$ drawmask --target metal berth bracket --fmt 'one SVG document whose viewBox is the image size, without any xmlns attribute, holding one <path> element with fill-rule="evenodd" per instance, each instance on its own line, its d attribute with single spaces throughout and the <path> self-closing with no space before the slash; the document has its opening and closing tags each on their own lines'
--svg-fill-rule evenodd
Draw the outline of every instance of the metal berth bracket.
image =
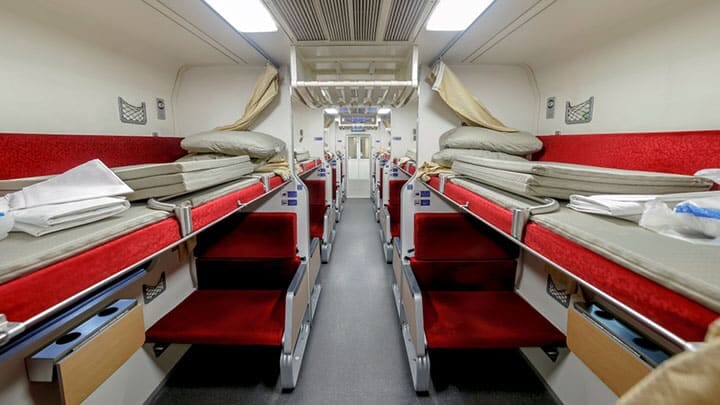
<svg viewBox="0 0 720 405">
<path fill-rule="evenodd" d="M 440 174 L 439 173 L 438 179 L 439 177 L 439 184 L 438 191 L 443 194 L 445 193 L 445 187 L 448 181 L 451 179 L 456 177 L 456 175 L 444 173 Z"/>
<path fill-rule="evenodd" d="M 533 200 L 543 203 L 540 205 L 523 208 L 512 208 L 512 218 L 511 235 L 518 240 L 522 242 L 526 225 L 532 215 L 550 213 L 559 209 L 559 204 L 556 200 L 549 198 L 541 198 L 543 199 L 532 198 Z"/>
<path fill-rule="evenodd" d="M 11 322 L 7 320 L 5 314 L 0 314 L 0 346 L 4 345 L 10 340 L 24 332 L 25 328 L 23 324 L 18 322 Z"/>
<path fill-rule="evenodd" d="M 159 201 L 153 198 L 148 200 L 148 207 L 153 209 L 165 211 L 174 213 L 180 225 L 181 236 L 185 237 L 193 232 L 193 227 L 191 209 L 193 208 L 188 204 L 178 205 Z"/>
</svg>

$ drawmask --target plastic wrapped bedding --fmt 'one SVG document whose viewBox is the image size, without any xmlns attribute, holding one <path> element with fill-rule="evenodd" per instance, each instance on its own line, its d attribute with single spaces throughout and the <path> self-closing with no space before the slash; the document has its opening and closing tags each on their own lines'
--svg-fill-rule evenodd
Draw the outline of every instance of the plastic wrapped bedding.
<svg viewBox="0 0 720 405">
<path fill-rule="evenodd" d="M 110 218 L 90 224 L 54 233 L 37 238 L 23 233 L 13 233 L 5 239 L 0 242 L 0 249 L 3 259 L 0 263 L 0 283 L 19 277 L 25 274 L 109 241 L 115 238 L 169 217 L 169 213 L 150 209 L 143 206 L 132 206 L 120 216 Z"/>
<path fill-rule="evenodd" d="M 666 287 L 698 302 L 715 311 L 720 311 L 720 272 L 717 267 L 720 262 L 720 250 L 717 246 L 692 244 L 658 234 L 621 219 L 600 216 L 577 212 L 564 207 L 554 213 L 533 215 L 532 221 L 574 242 Z M 484 185 L 461 179 L 455 179 L 451 181 L 506 208 L 521 208 L 536 204 L 502 191 L 489 188 Z"/>
<path fill-rule="evenodd" d="M 522 195 L 568 199 L 573 194 L 587 195 L 598 194 L 664 194 L 703 191 L 712 187 L 712 181 L 702 178 L 673 174 L 615 169 L 561 163 L 501 160 L 464 156 L 459 156 L 451 168 L 456 172 L 468 176 L 483 183 Z"/>
</svg>

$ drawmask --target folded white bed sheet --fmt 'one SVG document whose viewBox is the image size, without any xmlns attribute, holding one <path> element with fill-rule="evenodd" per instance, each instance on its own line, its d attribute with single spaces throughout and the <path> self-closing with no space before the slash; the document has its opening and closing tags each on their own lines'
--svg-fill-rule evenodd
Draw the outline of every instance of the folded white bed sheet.
<svg viewBox="0 0 720 405">
<path fill-rule="evenodd" d="M 657 195 L 620 194 L 581 196 L 583 195 L 571 195 L 568 208 L 581 212 L 616 217 L 636 222 L 640 220 L 647 203 L 653 201 L 660 201 L 672 205 L 689 199 L 716 196 L 718 192 L 709 191 L 707 192 L 686 193 Z"/>
<path fill-rule="evenodd" d="M 452 167 L 455 172 L 468 176 L 478 181 L 522 195 L 568 199 L 573 194 L 587 195 L 600 194 L 665 194 L 704 191 L 709 189 L 713 183 L 707 179 L 690 176 L 652 172 L 624 170 L 562 163 L 498 160 L 459 155 Z"/>
<path fill-rule="evenodd" d="M 45 205 L 11 212 L 15 222 L 13 230 L 27 233 L 36 237 L 101 220 L 105 218 L 120 214 L 130 208 L 130 203 L 124 198 L 105 197 L 60 204 Z"/>
<path fill-rule="evenodd" d="M 0 254 L 3 258 L 0 262 L 0 283 L 5 282 L 102 244 L 120 236 L 167 218 L 172 214 L 162 211 L 150 209 L 142 205 L 133 205 L 126 211 L 119 215 L 96 222 L 50 234 L 38 238 L 22 233 L 12 233 L 5 239 L 0 242 Z"/>
<path fill-rule="evenodd" d="M 558 211 L 547 214 L 533 215 L 530 220 L 604 257 L 704 305 L 713 310 L 720 311 L 720 272 L 717 267 L 720 262 L 720 250 L 717 246 L 694 244 L 661 235 L 641 227 L 631 222 L 620 219 L 577 212 L 562 206 Z M 452 182 L 486 198 L 506 208 L 523 208 L 536 204 L 502 191 L 489 188 L 484 184 L 462 179 L 451 179 Z"/>
</svg>

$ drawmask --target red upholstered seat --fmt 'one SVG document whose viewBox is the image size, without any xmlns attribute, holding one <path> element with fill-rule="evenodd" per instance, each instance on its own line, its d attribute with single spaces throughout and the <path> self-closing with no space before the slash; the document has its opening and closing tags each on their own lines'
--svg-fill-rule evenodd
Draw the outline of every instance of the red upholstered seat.
<svg viewBox="0 0 720 405">
<path fill-rule="evenodd" d="M 692 174 L 703 168 L 720 167 L 720 129 L 710 131 L 685 131 L 654 133 L 629 133 L 549 136 L 540 137 L 544 145 L 543 150 L 533 156 L 534 160 L 573 163 L 632 170 L 641 170 L 683 174 Z"/>
<path fill-rule="evenodd" d="M 430 349 L 467 349 L 563 346 L 565 341 L 564 335 L 544 318 L 520 297 L 512 291 L 490 292 L 444 291 L 428 291 L 423 294 L 423 306 L 426 338 Z"/>
<path fill-rule="evenodd" d="M 401 192 L 403 187 L 407 180 L 390 180 L 389 183 L 388 205 L 397 205 L 399 208 L 401 201 Z"/>
<path fill-rule="evenodd" d="M 399 202 L 395 205 L 388 205 L 387 208 L 390 216 L 391 234 L 392 237 L 400 237 L 400 223 L 401 215 L 400 204 Z"/>
<path fill-rule="evenodd" d="M 324 229 L 324 215 L 327 208 L 325 205 L 320 205 L 312 204 L 309 208 L 309 216 L 310 234 L 311 238 L 322 238 Z"/>
<path fill-rule="evenodd" d="M 93 159 L 101 159 L 108 167 L 113 167 L 147 163 L 160 163 L 171 162 L 187 154 L 180 146 L 181 138 L 154 137 L 144 136 L 78 135 L 22 134 L 0 134 L 0 179 L 5 179 L 57 174 Z"/>
<path fill-rule="evenodd" d="M 152 326 L 146 333 L 147 342 L 257 346 L 281 346 L 284 326 L 285 292 L 280 290 L 246 291 L 226 290 L 197 290 L 178 306 Z"/>
<path fill-rule="evenodd" d="M 326 180 L 322 179 L 311 179 L 309 180 L 303 180 L 308 190 L 309 198 L 309 203 L 312 205 L 326 205 L 325 194 Z"/>
<path fill-rule="evenodd" d="M 415 257 L 420 260 L 467 260 L 500 259 L 514 258 L 517 254 L 517 248 L 504 237 L 485 225 L 466 214 L 452 213 L 419 213 L 415 215 L 414 233 Z"/>
<path fill-rule="evenodd" d="M 410 261 L 411 267 L 422 291 L 433 290 L 464 290 L 468 291 L 477 290 L 512 290 L 514 286 L 514 280 L 516 263 L 513 259 L 461 261 L 452 260 L 438 261 L 429 261 L 419 260 L 413 257 Z"/>
<path fill-rule="evenodd" d="M 335 201 L 337 200 L 337 168 L 333 167 L 332 170 L 332 200 Z"/>
<path fill-rule="evenodd" d="M 243 213 L 227 219 L 201 235 L 198 241 L 197 256 L 205 258 L 234 258 L 257 259 L 292 258 L 296 256 L 296 247 L 297 235 L 295 213 L 266 213 Z"/>
</svg>

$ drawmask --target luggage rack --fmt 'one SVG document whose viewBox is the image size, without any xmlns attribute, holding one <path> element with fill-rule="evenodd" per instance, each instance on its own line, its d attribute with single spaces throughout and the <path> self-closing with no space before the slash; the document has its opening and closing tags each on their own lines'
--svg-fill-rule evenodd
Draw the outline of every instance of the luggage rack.
<svg viewBox="0 0 720 405">
<path fill-rule="evenodd" d="M 391 106 L 397 108 L 403 107 L 416 96 L 418 84 L 418 50 L 416 46 L 390 46 L 378 47 L 363 46 L 359 47 L 338 47 L 333 49 L 333 60 L 319 55 L 326 53 L 327 47 L 292 47 L 290 64 L 291 74 L 291 85 L 295 96 L 308 107 L 315 108 L 343 105 Z"/>
</svg>

